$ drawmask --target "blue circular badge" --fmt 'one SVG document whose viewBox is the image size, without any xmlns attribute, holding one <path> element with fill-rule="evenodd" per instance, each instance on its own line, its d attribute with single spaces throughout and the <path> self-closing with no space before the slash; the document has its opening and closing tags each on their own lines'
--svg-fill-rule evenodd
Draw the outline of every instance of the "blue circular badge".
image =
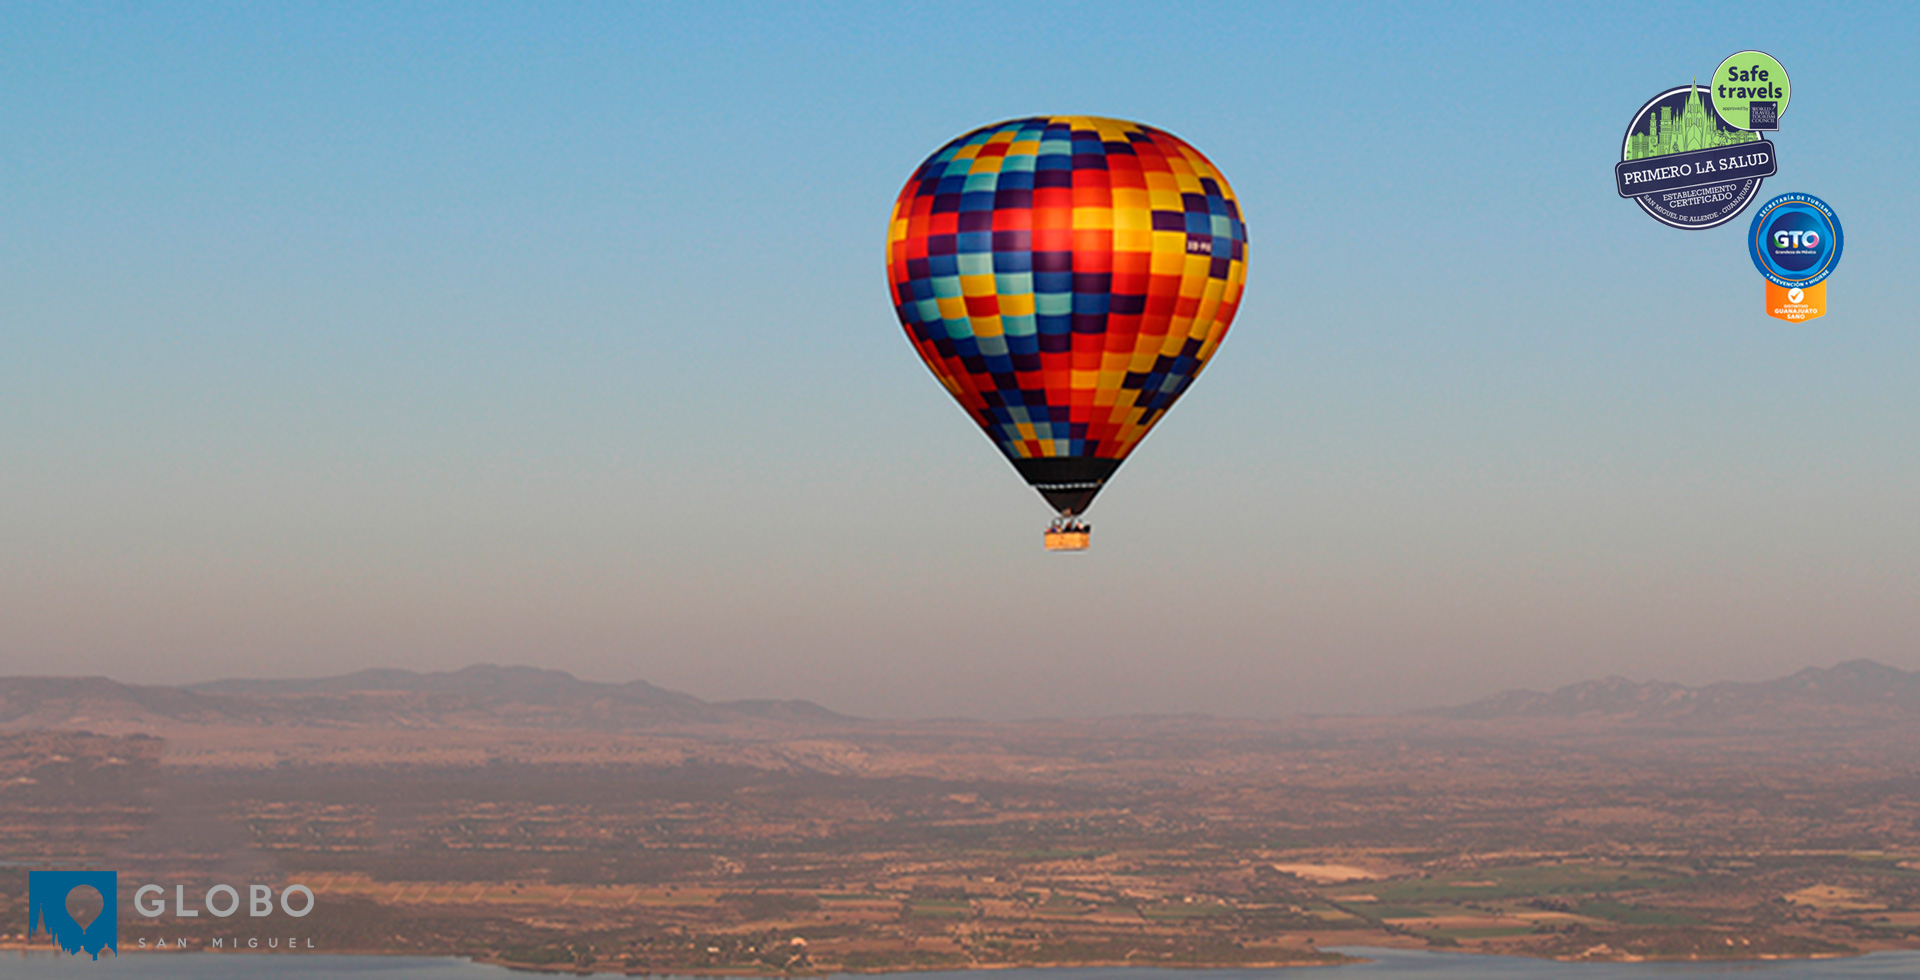
<svg viewBox="0 0 1920 980">
<path fill-rule="evenodd" d="M 1773 198 L 1757 211 L 1748 233 L 1750 255 L 1756 267 L 1768 281 L 1783 287 L 1807 287 L 1824 281 L 1837 265 L 1843 246 L 1843 231 L 1835 213 L 1825 202 L 1809 194 L 1789 193 Z"/>
</svg>

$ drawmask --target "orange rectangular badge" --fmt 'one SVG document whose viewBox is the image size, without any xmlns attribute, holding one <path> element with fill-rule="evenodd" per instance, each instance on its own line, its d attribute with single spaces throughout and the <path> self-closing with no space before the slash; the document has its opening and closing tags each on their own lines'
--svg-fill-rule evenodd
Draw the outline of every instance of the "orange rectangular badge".
<svg viewBox="0 0 1920 980">
<path fill-rule="evenodd" d="M 1767 311 L 1770 316 L 1796 322 L 1822 316 L 1826 312 L 1825 281 L 1808 287 L 1783 287 L 1770 282 L 1766 282 L 1766 299 Z"/>
</svg>

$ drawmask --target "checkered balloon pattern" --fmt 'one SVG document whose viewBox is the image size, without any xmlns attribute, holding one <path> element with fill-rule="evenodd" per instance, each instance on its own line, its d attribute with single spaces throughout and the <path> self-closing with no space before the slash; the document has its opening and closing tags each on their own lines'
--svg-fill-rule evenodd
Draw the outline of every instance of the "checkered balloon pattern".
<svg viewBox="0 0 1920 980">
<path fill-rule="evenodd" d="M 1247 232 L 1234 192 L 1210 161 L 1184 141 L 1150 126 L 1098 117 L 1052 116 L 1009 120 L 961 135 L 928 158 L 905 185 L 893 209 L 886 256 L 897 315 L 924 362 L 1023 474 L 1040 487 L 1046 459 L 1104 461 L 1082 465 L 1075 474 L 1099 473 L 1094 488 L 1132 451 L 1193 381 L 1226 335 L 1244 287 Z"/>
</svg>

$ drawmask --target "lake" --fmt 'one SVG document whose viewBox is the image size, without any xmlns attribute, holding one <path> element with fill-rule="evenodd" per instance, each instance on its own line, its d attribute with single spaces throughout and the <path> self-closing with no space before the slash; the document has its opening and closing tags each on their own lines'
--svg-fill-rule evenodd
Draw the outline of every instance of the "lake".
<svg viewBox="0 0 1920 980">
<path fill-rule="evenodd" d="M 1920 951 L 1881 953 L 1846 959 L 1721 963 L 1572 964 L 1516 958 L 1344 946 L 1338 951 L 1374 960 L 1304 973 L 1292 970 L 1109 968 L 1075 968 L 911 973 L 890 975 L 914 980 L 1268 980 L 1308 975 L 1336 980 L 1632 980 L 1663 978 L 1739 977 L 1754 980 L 1837 980 L 1920 977 Z M 151 977 L 166 980 L 240 980 L 246 978 L 301 980 L 341 977 L 353 980 L 467 980 L 536 976 L 455 959 L 378 956 L 217 954 L 132 954 L 116 959 L 107 953 L 97 964 L 84 955 L 37 953 L 0 955 L 0 977 L 33 980 L 95 976 Z"/>
</svg>

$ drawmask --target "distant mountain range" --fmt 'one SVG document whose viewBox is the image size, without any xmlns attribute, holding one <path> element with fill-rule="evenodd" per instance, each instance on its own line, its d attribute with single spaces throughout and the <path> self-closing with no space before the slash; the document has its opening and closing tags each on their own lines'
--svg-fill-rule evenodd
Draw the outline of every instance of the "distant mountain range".
<svg viewBox="0 0 1920 980">
<path fill-rule="evenodd" d="M 1761 682 L 1721 682 L 1694 688 L 1666 682 L 1637 683 L 1618 676 L 1565 686 L 1548 693 L 1514 689 L 1461 706 L 1434 710 L 1423 714 L 1458 719 L 1589 719 L 1674 724 L 1728 724 L 1777 722 L 1805 716 L 1849 717 L 1864 720 L 1904 716 L 1920 718 L 1920 672 L 1909 672 L 1860 658 L 1829 668 L 1808 668 L 1787 677 Z"/>
<path fill-rule="evenodd" d="M 225 680 L 177 687 L 130 685 L 104 678 L 0 677 L 0 731 L 48 729 L 163 733 L 185 727 L 284 727 L 376 729 L 534 729 L 591 732 L 669 732 L 790 735 L 812 731 L 850 731 L 875 725 L 799 699 L 711 702 L 639 681 L 617 684 L 581 680 L 563 671 L 483 664 L 446 672 L 367 670 L 335 677 L 283 680 Z M 1810 668 L 1785 678 L 1756 683 L 1724 682 L 1694 687 L 1613 677 L 1540 692 L 1513 689 L 1472 703 L 1402 716 L 1467 722 L 1550 721 L 1614 725 L 1732 728 L 1772 728 L 1834 723 L 1853 725 L 1920 719 L 1920 674 L 1857 659 L 1831 668 Z"/>
<path fill-rule="evenodd" d="M 637 732 L 665 729 L 783 729 L 844 724 L 855 721 L 808 701 L 750 700 L 712 703 L 640 681 L 618 684 L 584 681 L 562 671 L 484 664 L 446 672 L 367 670 L 335 677 L 282 680 L 225 680 L 177 687 L 128 685 L 104 678 L 0 677 L 0 730 L 59 728 L 107 732 L 158 731 L 184 726 L 407 728 L 511 728 Z"/>
</svg>

